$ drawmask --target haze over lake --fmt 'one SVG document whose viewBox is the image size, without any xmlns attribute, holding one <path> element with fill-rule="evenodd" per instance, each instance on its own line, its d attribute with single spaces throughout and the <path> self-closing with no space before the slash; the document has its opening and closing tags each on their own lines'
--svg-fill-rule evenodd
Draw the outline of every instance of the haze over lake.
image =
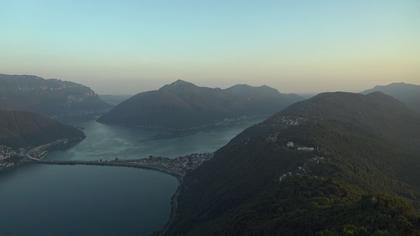
<svg viewBox="0 0 420 236">
<path fill-rule="evenodd" d="M 396 236 L 420 235 L 420 0 L 286 1 L 271 0 L 259 1 L 197 1 L 7 0 L 1 1 L 0 16 L 0 230 L 0 236 L 283 236 L 389 235 Z"/>
<path fill-rule="evenodd" d="M 0 227 L 5 235 L 117 235 L 125 236 L 138 235 L 148 235 L 157 230 L 161 229 L 168 219 L 170 212 L 170 200 L 178 185 L 176 178 L 159 172 L 140 169 L 116 167 L 66 166 L 30 165 L 11 172 L 4 173 L 0 179 L 0 209 L 8 214 L 0 214 Z M 212 152 L 224 145 L 234 136 L 247 127 L 261 120 L 259 119 L 244 121 L 230 125 L 181 136 L 168 136 L 167 132 L 162 137 L 162 130 L 131 129 L 120 127 L 104 125 L 93 121 L 81 124 L 87 137 L 80 143 L 65 151 L 59 151 L 49 154 L 48 159 L 71 160 L 125 159 L 143 158 L 151 155 L 172 157 L 197 152 Z"/>
<path fill-rule="evenodd" d="M 48 158 L 64 160 L 81 160 L 96 160 L 101 159 L 108 160 L 117 158 L 122 159 L 135 159 L 148 157 L 149 155 L 169 157 L 175 157 L 188 154 L 201 152 L 213 152 L 227 143 L 230 139 L 249 126 L 262 120 L 262 118 L 255 118 L 255 119 L 239 121 L 231 125 L 218 127 L 191 133 L 174 134 L 166 130 L 160 129 L 155 129 L 127 128 L 119 126 L 109 126 L 93 121 L 82 124 L 83 130 L 88 137 L 73 148 L 63 151 L 59 151 L 50 154 Z"/>
</svg>

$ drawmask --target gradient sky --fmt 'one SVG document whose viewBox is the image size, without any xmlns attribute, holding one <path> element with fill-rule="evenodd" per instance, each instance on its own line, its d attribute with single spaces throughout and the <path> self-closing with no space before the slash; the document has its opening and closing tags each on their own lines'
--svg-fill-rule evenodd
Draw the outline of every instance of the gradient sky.
<svg viewBox="0 0 420 236">
<path fill-rule="evenodd" d="M 416 0 L 258 0 L 189 0 L 114 1 L 100 0 L 0 0 L 0 73 L 17 74 L 34 74 L 49 78 L 57 78 L 79 82 L 90 86 L 99 93 L 118 94 L 130 94 L 159 87 L 163 84 L 178 79 L 188 80 L 200 85 L 226 87 L 236 83 L 248 83 L 254 85 L 266 84 L 285 92 L 315 92 L 337 90 L 357 91 L 379 84 L 384 84 L 395 81 L 402 81 L 420 84 L 420 1 Z"/>
</svg>

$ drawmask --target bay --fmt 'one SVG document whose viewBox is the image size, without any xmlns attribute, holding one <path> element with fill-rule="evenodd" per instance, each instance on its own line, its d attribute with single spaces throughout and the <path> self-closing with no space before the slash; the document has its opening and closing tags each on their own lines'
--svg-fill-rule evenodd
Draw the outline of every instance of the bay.
<svg viewBox="0 0 420 236">
<path fill-rule="evenodd" d="M 170 200 L 177 187 L 178 183 L 174 177 L 158 172 L 148 170 L 119 167 L 71 166 L 28 165 L 0 175 L 0 235 L 17 236 L 23 236 L 52 235 L 56 236 L 85 235 L 111 235 L 127 236 L 138 235 L 149 235 L 155 231 L 161 229 L 168 219 L 170 212 Z M 239 122 L 226 126 L 215 127 L 197 132 L 175 135 L 165 131 L 104 125 L 93 121 L 79 124 L 83 129 L 87 137 L 82 142 L 67 150 L 53 152 L 46 158 L 64 160 L 133 159 L 146 157 L 150 155 L 158 156 L 175 157 L 191 153 L 212 152 L 223 146 L 232 138 L 247 127 L 261 120 L 253 119 Z"/>
</svg>

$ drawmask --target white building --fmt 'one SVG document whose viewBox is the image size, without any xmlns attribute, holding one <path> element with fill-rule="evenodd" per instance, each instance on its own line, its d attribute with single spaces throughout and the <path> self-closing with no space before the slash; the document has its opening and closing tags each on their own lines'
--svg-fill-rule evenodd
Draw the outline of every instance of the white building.
<svg viewBox="0 0 420 236">
<path fill-rule="evenodd" d="M 290 141 L 288 142 L 287 142 L 286 146 L 289 148 L 294 148 L 295 146 L 294 142 Z"/>
<path fill-rule="evenodd" d="M 313 147 L 298 147 L 297 150 L 299 151 L 303 151 L 312 152 L 316 149 Z"/>
</svg>

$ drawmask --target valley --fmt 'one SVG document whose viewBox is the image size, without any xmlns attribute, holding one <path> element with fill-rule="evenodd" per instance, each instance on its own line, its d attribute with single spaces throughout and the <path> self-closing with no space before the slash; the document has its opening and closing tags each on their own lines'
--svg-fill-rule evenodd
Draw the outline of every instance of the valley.
<svg viewBox="0 0 420 236">
<path fill-rule="evenodd" d="M 105 196 L 97 204 L 94 198 L 63 202 L 59 201 L 44 215 L 34 212 L 31 216 L 43 217 L 47 223 L 69 227 L 66 222 L 58 222 L 52 218 L 54 209 L 61 208 L 68 213 L 67 205 L 80 204 L 87 200 L 96 207 L 86 217 L 97 218 L 96 224 L 84 225 L 85 218 L 77 219 L 60 214 L 60 218 L 85 226 L 78 231 L 68 230 L 68 235 L 91 232 L 106 235 L 171 235 L 339 235 L 350 230 L 358 235 L 384 234 L 397 235 L 415 235 L 420 232 L 420 217 L 419 213 L 420 185 L 417 179 L 417 169 L 420 165 L 419 152 L 420 116 L 407 100 L 399 100 L 381 92 L 363 93 L 336 92 L 320 94 L 305 100 L 293 95 L 286 95 L 266 86 L 257 87 L 237 85 L 224 90 L 202 87 L 183 81 L 177 81 L 156 91 L 141 93 L 121 102 L 96 121 L 91 117 L 64 121 L 51 114 L 49 116 L 30 111 L 0 110 L 0 183 L 7 188 L 0 197 L 0 203 L 10 202 L 10 206 L 1 206 L 16 212 L 15 217 L 4 219 L 0 226 L 10 233 L 17 219 L 26 217 L 17 213 L 48 203 L 37 199 L 23 202 L 18 196 L 25 194 L 33 196 L 49 194 L 50 190 L 40 193 L 31 180 L 47 177 L 61 181 L 44 180 L 43 189 L 53 186 L 69 196 L 81 194 L 93 195 L 106 190 L 120 189 L 119 201 L 134 207 L 129 210 L 126 205 L 115 204 L 113 199 Z M 126 179 L 120 180 L 111 173 L 125 172 L 146 177 L 152 170 L 154 178 Z M 101 227 L 112 219 L 111 211 L 124 211 L 125 215 L 102 231 Z M 125 117 L 123 122 L 108 122 L 102 117 Z M 148 96 L 166 98 L 156 103 L 143 101 Z M 78 193 L 57 185 L 61 183 L 74 186 Z M 31 232 L 39 235 L 48 228 L 31 225 L 38 230 Z M 142 191 L 155 191 L 151 202 Z M 138 217 L 148 226 L 131 222 Z M 160 211 L 149 214 L 152 205 Z M 74 176 L 72 170 L 81 174 L 83 179 Z M 114 102 L 122 97 L 107 97 Z M 131 200 L 125 200 L 131 194 L 137 195 Z M 27 180 L 18 179 L 18 175 L 26 176 Z M 141 123 L 144 117 L 151 118 L 145 123 Z M 339 212 L 352 212 L 351 216 Z M 77 187 L 86 184 L 84 189 Z M 109 214 L 96 214 L 103 211 Z"/>
<path fill-rule="evenodd" d="M 0 4 L 0 236 L 420 236 L 420 0 L 292 1 L 265 0 L 229 1 L 128 1 L 73 0 L 69 1 L 7 0 Z"/>
</svg>

